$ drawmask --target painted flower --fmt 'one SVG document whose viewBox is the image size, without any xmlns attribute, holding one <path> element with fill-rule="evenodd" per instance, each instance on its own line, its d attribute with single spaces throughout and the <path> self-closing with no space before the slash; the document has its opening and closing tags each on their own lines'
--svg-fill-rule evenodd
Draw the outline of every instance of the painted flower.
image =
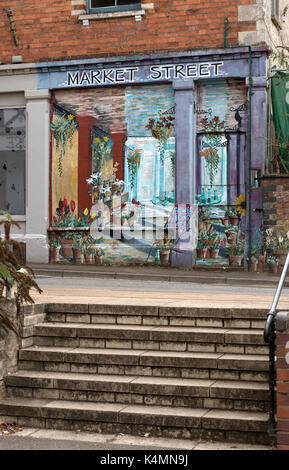
<svg viewBox="0 0 289 470">
<path fill-rule="evenodd" d="M 241 194 L 235 199 L 234 204 L 236 207 L 237 205 L 236 210 L 240 215 L 245 216 L 246 212 L 246 198 L 245 194 Z"/>
<path fill-rule="evenodd" d="M 76 207 L 75 201 L 71 200 L 70 204 L 70 208 L 72 212 L 74 212 Z"/>
<path fill-rule="evenodd" d="M 102 139 L 106 142 L 108 142 L 109 138 L 106 136 Z"/>
<path fill-rule="evenodd" d="M 87 208 L 86 208 L 83 213 L 84 213 L 85 216 L 87 216 L 89 212 Z"/>
<path fill-rule="evenodd" d="M 67 117 L 68 120 L 71 121 L 75 118 L 74 117 L 72 114 L 69 114 Z"/>
</svg>

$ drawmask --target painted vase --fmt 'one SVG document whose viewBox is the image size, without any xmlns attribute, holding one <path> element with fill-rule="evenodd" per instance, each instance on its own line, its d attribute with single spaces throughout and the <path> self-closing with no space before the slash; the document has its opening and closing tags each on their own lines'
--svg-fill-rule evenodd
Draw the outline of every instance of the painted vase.
<svg viewBox="0 0 289 470">
<path fill-rule="evenodd" d="M 219 254 L 219 249 L 210 249 L 210 255 L 212 259 L 217 259 Z"/>
<path fill-rule="evenodd" d="M 243 257 L 242 255 L 229 255 L 229 264 L 232 266 L 241 266 L 241 264 Z"/>
<path fill-rule="evenodd" d="M 80 248 L 72 248 L 73 254 L 73 259 L 74 263 L 78 264 L 82 264 L 83 260 L 83 257 L 82 252 Z"/>
<path fill-rule="evenodd" d="M 95 264 L 98 265 L 103 265 L 103 256 L 97 256 L 96 254 L 95 259 Z"/>
<path fill-rule="evenodd" d="M 50 247 L 50 258 L 49 256 L 50 262 L 51 264 L 59 261 L 59 258 L 60 246 L 58 247 Z"/>
<path fill-rule="evenodd" d="M 164 250 L 160 251 L 160 258 L 161 264 L 167 264 L 169 263 L 170 251 L 171 250 Z"/>
<path fill-rule="evenodd" d="M 86 254 L 84 255 L 85 263 L 88 264 L 94 264 L 95 262 L 95 255 L 93 254 Z"/>
<path fill-rule="evenodd" d="M 236 226 L 238 225 L 238 217 L 236 216 L 229 216 L 229 221 L 231 225 Z"/>
<path fill-rule="evenodd" d="M 65 258 L 71 258 L 73 255 L 72 249 L 72 245 L 73 241 L 68 239 L 62 239 L 61 242 L 61 246 L 62 256 Z"/>
</svg>

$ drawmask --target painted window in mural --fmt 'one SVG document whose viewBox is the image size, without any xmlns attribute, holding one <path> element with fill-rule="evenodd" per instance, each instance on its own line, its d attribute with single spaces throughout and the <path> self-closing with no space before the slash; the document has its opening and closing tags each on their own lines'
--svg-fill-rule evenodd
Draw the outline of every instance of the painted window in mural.
<svg viewBox="0 0 289 470">
<path fill-rule="evenodd" d="M 20 108 L 10 109 L 0 109 L 0 210 L 5 210 L 14 215 L 23 215 L 25 212 L 25 141 L 26 137 L 25 126 L 25 109 Z"/>
<path fill-rule="evenodd" d="M 136 86 L 73 90 L 63 90 L 55 92 L 51 130 L 53 139 L 51 185 L 51 217 L 50 238 L 51 252 L 57 253 L 51 260 L 63 262 L 93 262 L 109 264 L 131 262 L 142 263 L 159 261 L 165 251 L 169 251 L 173 242 L 166 237 L 165 228 L 174 207 L 174 167 L 175 163 L 174 110 L 174 94 L 171 85 L 156 85 L 152 86 Z"/>
<path fill-rule="evenodd" d="M 245 160 L 247 111 L 246 92 L 243 81 L 232 80 L 230 81 L 211 81 L 200 87 L 198 96 L 197 119 L 198 134 L 197 139 L 198 158 L 197 165 L 197 200 L 199 211 L 198 226 L 199 230 L 197 250 L 197 263 L 204 265 L 227 265 L 240 266 L 243 261 L 246 238 L 245 221 L 246 209 L 245 186 Z M 257 232 L 253 234 L 257 239 Z"/>
</svg>

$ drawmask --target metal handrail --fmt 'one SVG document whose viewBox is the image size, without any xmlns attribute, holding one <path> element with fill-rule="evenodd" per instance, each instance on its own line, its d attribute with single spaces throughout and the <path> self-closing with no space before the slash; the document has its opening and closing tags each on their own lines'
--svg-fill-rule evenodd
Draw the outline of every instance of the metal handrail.
<svg viewBox="0 0 289 470">
<path fill-rule="evenodd" d="M 268 431 L 269 435 L 276 436 L 275 404 L 275 384 L 276 380 L 275 373 L 275 321 L 276 311 L 280 297 L 284 284 L 289 264 L 289 251 L 286 258 L 286 259 L 279 282 L 274 296 L 271 308 L 268 314 L 264 330 L 264 341 L 269 344 L 269 385 L 270 405 L 269 412 Z"/>
<path fill-rule="evenodd" d="M 270 334 L 272 322 L 274 321 L 275 316 L 277 307 L 283 287 L 289 265 L 289 252 L 288 252 L 284 266 L 282 272 L 275 294 L 272 304 L 271 308 L 267 316 L 267 319 L 264 330 L 264 339 L 266 343 L 268 343 L 270 338 Z"/>
</svg>

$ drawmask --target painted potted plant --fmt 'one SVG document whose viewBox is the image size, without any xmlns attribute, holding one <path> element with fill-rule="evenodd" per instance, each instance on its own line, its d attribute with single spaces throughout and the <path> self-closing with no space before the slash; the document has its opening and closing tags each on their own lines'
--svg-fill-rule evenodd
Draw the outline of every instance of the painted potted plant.
<svg viewBox="0 0 289 470">
<path fill-rule="evenodd" d="M 214 228 L 213 230 L 213 226 L 212 225 L 207 233 L 208 246 L 209 250 L 213 244 L 214 245 L 218 239 L 219 236 L 217 231 Z"/>
<path fill-rule="evenodd" d="M 73 238 L 74 242 L 72 246 L 73 258 L 74 263 L 78 264 L 82 264 L 83 260 L 83 253 L 84 245 L 84 241 L 81 235 L 79 234 L 75 234 Z"/>
<path fill-rule="evenodd" d="M 156 242 L 156 247 L 159 251 L 160 257 L 160 263 L 163 264 L 167 264 L 169 263 L 171 250 L 173 247 L 173 240 L 172 240 L 165 238 L 163 239 L 161 239 Z"/>
<path fill-rule="evenodd" d="M 236 226 L 227 226 L 229 227 L 225 229 L 225 233 L 227 237 L 227 240 L 228 244 L 233 245 L 235 245 L 237 240 L 238 234 L 238 227 Z"/>
<path fill-rule="evenodd" d="M 59 238 L 57 237 L 55 238 L 51 238 L 48 243 L 50 248 L 49 251 L 49 257 L 50 263 L 55 263 L 59 261 L 59 255 L 61 244 L 61 242 Z"/>
<path fill-rule="evenodd" d="M 239 221 L 238 215 L 237 212 L 232 209 L 229 209 L 226 214 L 226 215 L 229 219 L 229 223 L 233 226 L 237 226 Z"/>
<path fill-rule="evenodd" d="M 202 239 L 199 239 L 197 245 L 197 258 L 202 259 L 206 259 L 208 256 L 208 250 L 207 241 Z"/>
<path fill-rule="evenodd" d="M 258 257 L 257 253 L 250 253 L 252 254 L 251 259 L 251 272 L 257 272 L 258 268 Z"/>
<path fill-rule="evenodd" d="M 67 231 L 66 233 L 65 231 L 61 237 L 61 253 L 63 258 L 70 258 L 73 256 L 72 247 L 74 239 L 74 235 L 73 231 Z"/>
<path fill-rule="evenodd" d="M 279 265 L 284 266 L 288 252 L 289 246 L 289 231 L 285 232 L 286 231 L 276 230 L 271 228 L 266 230 L 266 234 L 265 243 L 266 248 L 269 253 L 270 254 L 278 256 L 279 260 Z"/>
<path fill-rule="evenodd" d="M 104 257 L 105 252 L 103 247 L 98 247 L 95 251 L 95 263 L 98 265 L 103 265 Z"/>
<path fill-rule="evenodd" d="M 219 254 L 219 242 L 217 239 L 210 247 L 210 257 L 213 259 L 217 259 Z"/>
<path fill-rule="evenodd" d="M 85 261 L 85 263 L 89 264 L 93 264 L 95 263 L 95 259 L 96 251 L 95 249 L 90 247 L 86 247 L 83 252 L 84 257 Z"/>
<path fill-rule="evenodd" d="M 270 268 L 271 272 L 274 272 L 272 273 L 277 274 L 278 271 L 279 259 L 277 255 L 268 255 L 266 258 L 266 262 Z"/>
<path fill-rule="evenodd" d="M 236 245 L 231 245 L 226 248 L 226 253 L 228 254 L 229 260 L 229 265 L 232 266 L 241 266 L 242 260 L 243 260 L 244 250 L 244 245 L 243 241 L 239 240 Z"/>
</svg>

